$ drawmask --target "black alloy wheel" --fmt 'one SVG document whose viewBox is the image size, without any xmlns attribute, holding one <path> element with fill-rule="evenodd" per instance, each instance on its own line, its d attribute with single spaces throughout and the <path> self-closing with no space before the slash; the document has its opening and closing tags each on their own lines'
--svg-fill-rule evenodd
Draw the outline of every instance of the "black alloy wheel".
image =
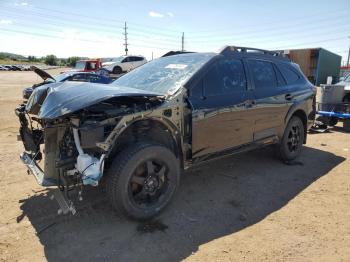
<svg viewBox="0 0 350 262">
<path fill-rule="evenodd" d="M 130 179 L 129 188 L 129 195 L 133 202 L 142 208 L 147 207 L 154 205 L 163 198 L 169 184 L 169 177 L 168 179 L 169 168 L 166 163 L 163 163 L 153 159 L 149 159 L 144 162 L 140 163 L 135 169 Z"/>
<path fill-rule="evenodd" d="M 284 134 L 280 142 L 279 149 L 279 153 L 282 160 L 286 162 L 291 161 L 298 157 L 300 154 L 305 138 L 305 130 L 304 125 L 300 118 L 297 116 L 293 116 L 289 121 L 285 129 Z"/>
<path fill-rule="evenodd" d="M 178 186 L 180 177 L 180 166 L 179 161 L 171 150 L 161 145 L 156 144 L 152 142 L 140 142 L 130 146 L 121 152 L 115 157 L 111 166 L 108 171 L 106 187 L 108 196 L 113 207 L 122 215 L 135 219 L 142 220 L 149 219 L 160 213 L 170 202 Z"/>
</svg>

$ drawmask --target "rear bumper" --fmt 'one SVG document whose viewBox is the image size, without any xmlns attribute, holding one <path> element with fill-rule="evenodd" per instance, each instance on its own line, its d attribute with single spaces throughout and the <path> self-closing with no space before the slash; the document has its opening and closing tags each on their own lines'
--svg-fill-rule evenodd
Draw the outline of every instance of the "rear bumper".
<svg viewBox="0 0 350 262">
<path fill-rule="evenodd" d="M 28 170 L 35 178 L 38 184 L 45 187 L 54 186 L 58 185 L 54 179 L 50 179 L 44 178 L 44 174 L 43 170 L 39 167 L 35 160 L 33 159 L 31 155 L 26 152 L 23 152 L 20 156 L 20 158 L 24 164 L 25 164 L 28 169 Z"/>
</svg>

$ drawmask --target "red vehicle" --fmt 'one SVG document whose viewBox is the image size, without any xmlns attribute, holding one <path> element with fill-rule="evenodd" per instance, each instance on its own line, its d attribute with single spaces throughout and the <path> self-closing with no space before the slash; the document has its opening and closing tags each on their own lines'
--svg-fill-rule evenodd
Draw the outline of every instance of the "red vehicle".
<svg viewBox="0 0 350 262">
<path fill-rule="evenodd" d="M 75 67 L 68 71 L 83 72 L 94 72 L 99 69 L 102 68 L 102 64 L 100 60 L 101 59 L 91 59 L 87 60 L 81 60 L 77 61 Z"/>
</svg>

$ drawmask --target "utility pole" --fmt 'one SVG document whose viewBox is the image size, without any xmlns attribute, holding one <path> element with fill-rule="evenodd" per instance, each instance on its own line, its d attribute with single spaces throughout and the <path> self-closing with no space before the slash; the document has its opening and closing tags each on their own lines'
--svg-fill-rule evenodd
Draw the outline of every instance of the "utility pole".
<svg viewBox="0 0 350 262">
<path fill-rule="evenodd" d="M 184 52 L 184 31 L 182 34 L 182 47 L 181 51 Z"/>
<path fill-rule="evenodd" d="M 124 31 L 123 36 L 124 34 L 124 39 L 125 41 L 123 45 L 125 46 L 125 54 L 128 55 L 128 39 L 127 34 L 128 36 L 127 29 L 127 25 L 125 21 Z"/>
<path fill-rule="evenodd" d="M 349 67 L 350 66 L 349 61 L 350 63 L 350 46 L 349 44 L 348 56 L 347 61 L 347 65 L 345 66 Z M 349 37 L 350 39 L 350 36 Z"/>
</svg>

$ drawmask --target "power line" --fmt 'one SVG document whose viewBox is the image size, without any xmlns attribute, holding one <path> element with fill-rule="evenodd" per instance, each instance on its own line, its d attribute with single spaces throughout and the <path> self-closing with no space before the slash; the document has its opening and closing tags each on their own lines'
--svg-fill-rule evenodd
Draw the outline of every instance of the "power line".
<svg viewBox="0 0 350 262">
<path fill-rule="evenodd" d="M 74 15 L 74 23 L 78 22 L 77 21 L 76 17 L 84 17 L 85 21 L 87 19 L 91 21 L 96 21 L 92 24 L 94 25 L 99 24 L 103 26 L 112 26 L 111 24 L 105 23 L 101 23 L 100 19 L 93 18 L 93 17 L 75 13 L 69 12 L 64 12 L 56 10 L 38 7 L 30 7 L 33 9 L 37 9 L 46 11 L 54 12 L 66 15 Z M 167 28 L 163 28 L 152 26 L 153 30 L 148 26 L 143 25 L 135 23 L 130 23 L 128 24 L 133 24 L 137 27 L 143 28 L 142 29 L 142 31 L 148 31 L 152 32 L 152 31 L 156 34 L 163 35 L 169 37 L 175 38 L 176 37 L 172 34 L 164 33 L 165 32 L 174 31 L 172 32 L 177 32 L 179 31 L 169 29 Z M 122 21 L 120 20 L 109 18 L 104 18 L 103 21 L 113 21 L 113 27 L 115 23 L 115 21 L 120 22 Z M 343 12 L 349 10 L 347 9 L 339 9 L 341 10 L 337 10 L 334 12 L 329 12 L 324 15 L 326 15 L 339 12 L 339 11 Z M 47 19 L 47 12 L 46 13 L 42 13 L 36 12 L 35 14 L 39 15 L 39 17 L 43 15 L 46 16 L 45 18 Z M 62 17 L 58 17 L 56 16 L 50 15 L 50 18 L 55 17 L 61 20 L 60 23 L 62 23 Z M 299 18 L 300 19 L 308 19 L 316 15 L 311 15 L 311 16 Z M 217 33 L 223 30 L 216 30 L 213 32 Z M 244 34 L 248 33 L 250 32 L 245 29 Z M 16 12 L 17 14 L 18 12 L 18 8 L 14 8 Z M 324 18 L 323 20 L 329 21 L 329 18 Z M 155 33 L 160 30 L 164 32 L 161 33 Z M 207 36 L 203 35 L 199 37 L 206 37 L 207 39 Z M 272 30 L 273 28 L 272 29 L 271 27 L 266 30 Z M 194 35 L 199 32 L 194 32 L 193 35 Z M 252 32 L 258 32 L 255 30 L 253 31 L 249 31 Z M 236 29 L 234 33 L 238 33 Z M 211 37 L 214 35 L 212 34 L 209 36 Z M 298 18 L 294 19 L 295 22 Z M 291 24 L 295 26 L 295 23 Z M 228 30 L 232 32 L 232 29 Z M 9 7 L 10 9 L 14 7 Z M 86 22 L 83 24 L 86 25 Z M 269 24 L 273 24 L 271 23 L 266 23 Z M 301 23 L 305 24 L 305 22 Z M 159 28 L 158 30 L 155 28 Z M 263 30 L 259 30 L 259 32 L 261 31 Z M 244 27 L 247 28 L 247 26 Z M 315 20 L 314 18 L 313 21 Z M 277 22 L 272 22 L 275 23 Z"/>
<path fill-rule="evenodd" d="M 0 31 L 12 32 L 17 33 L 30 35 L 34 35 L 44 37 L 64 39 L 67 39 L 64 37 L 54 36 L 45 34 L 35 33 L 26 31 L 18 30 L 14 30 L 10 29 L 0 28 Z M 332 38 L 324 39 L 317 41 L 300 43 L 296 44 L 293 44 L 293 46 L 297 46 L 310 44 L 319 43 L 331 42 L 335 41 L 342 40 L 345 38 L 343 37 L 339 38 Z M 92 40 L 82 39 L 76 38 L 72 40 L 74 40 L 87 42 L 98 43 L 105 43 L 104 41 Z M 150 48 L 155 48 L 159 49 L 168 50 L 168 48 L 158 47 L 146 45 L 134 45 L 134 46 Z M 291 46 L 282 46 L 273 48 L 274 49 L 280 49 L 291 48 Z"/>
<path fill-rule="evenodd" d="M 271 27 L 264 30 L 259 29 L 257 30 L 244 30 L 242 31 L 232 30 L 232 34 L 229 36 L 225 36 L 215 37 L 214 35 L 206 36 L 194 36 L 197 40 L 198 41 L 212 41 L 232 39 L 233 34 L 234 35 L 246 36 L 253 35 L 260 35 L 264 36 L 267 32 L 271 32 L 274 34 L 279 34 L 279 32 L 284 31 L 288 32 L 289 33 L 294 31 L 298 32 L 302 29 L 299 27 L 294 27 L 299 24 L 298 23 L 291 25 L 288 27 L 283 27 L 279 26 L 275 27 Z M 330 21 L 329 20 L 325 20 L 319 21 L 316 25 L 316 23 L 303 24 L 303 28 L 304 30 L 311 29 L 316 28 L 314 29 L 322 28 L 324 21 L 326 25 L 333 26 L 344 24 L 346 25 L 349 21 L 349 17 L 348 15 L 344 15 Z"/>
<path fill-rule="evenodd" d="M 33 9 L 37 9 L 42 10 L 46 12 L 47 15 L 47 11 L 67 15 L 72 15 L 75 17 L 83 17 L 86 19 L 97 21 L 100 23 L 101 20 L 90 16 L 85 15 L 72 12 L 63 11 L 46 8 L 40 7 L 30 7 Z M 350 8 L 343 8 L 339 9 L 331 10 L 331 13 L 328 9 L 327 13 L 321 12 L 316 12 L 316 13 L 320 13 L 315 15 L 314 11 L 312 15 L 296 17 L 295 16 L 294 20 L 305 20 L 309 19 L 313 17 L 320 17 L 320 14 L 321 14 L 325 14 L 321 17 L 324 17 L 324 15 L 331 15 L 350 10 Z M 158 27 L 152 26 L 153 29 L 157 29 L 157 28 L 163 31 L 169 32 L 170 31 L 178 33 L 178 31 L 167 28 Z M 104 17 L 104 21 L 120 22 L 124 22 L 122 20 L 114 19 L 115 18 Z M 129 22 L 129 24 L 142 27 L 143 28 L 147 27 L 149 29 L 150 26 L 145 26 L 144 24 L 132 23 Z M 265 24 L 265 25 L 274 24 L 277 22 L 281 22 L 281 20 L 279 19 Z M 208 30 L 206 31 L 201 31 L 204 32 L 211 32 L 214 30 Z M 216 30 L 213 32 L 218 32 L 223 30 Z M 196 34 L 198 31 L 194 32 L 190 32 Z M 233 29 L 226 29 L 230 31 Z M 348 16 L 348 13 L 344 15 Z M 326 18 L 327 20 L 330 18 Z"/>
<path fill-rule="evenodd" d="M 167 49 L 174 49 L 175 47 L 175 43 L 176 42 L 172 41 L 168 45 L 166 40 L 165 43 L 159 43 L 162 42 L 160 39 L 148 38 L 145 42 L 145 38 L 141 38 L 141 40 L 137 37 L 133 36 L 132 37 L 134 40 L 134 42 L 138 42 L 138 38 L 141 42 L 142 41 L 144 46 L 146 41 L 149 47 L 151 43 L 151 46 L 157 46 L 158 50 L 160 44 L 162 46 L 164 50 Z M 107 41 L 96 41 L 84 39 L 78 37 L 74 37 L 74 40 L 89 42 L 96 43 L 104 43 Z M 34 35 L 47 37 L 48 35 L 49 34 L 37 33 L 32 34 Z M 253 42 L 250 42 L 251 45 L 257 44 L 261 44 L 262 41 L 256 42 L 257 41 Z M 283 38 L 282 41 L 290 39 L 295 39 L 295 37 L 292 38 L 290 37 L 288 38 Z M 218 46 L 218 42 L 217 40 L 214 44 L 213 42 L 212 45 L 215 44 L 216 48 Z M 23 32 L 23 30 L 17 30 L 17 32 Z M 333 31 L 333 33 L 338 33 L 338 29 L 337 31 Z M 50 35 L 49 36 L 49 37 L 56 38 L 54 36 Z M 65 37 L 58 37 L 64 39 L 68 39 Z M 13 25 L 10 27 L 12 27 L 17 25 Z M 340 30 L 341 33 L 344 30 Z M 143 45 L 138 45 L 138 46 L 142 46 Z M 226 44 L 228 43 L 224 43 L 222 44 Z M 315 37 L 314 34 L 313 37 Z M 39 27 L 42 28 L 44 27 Z M 62 32 L 57 32 L 60 33 Z M 195 42 L 197 41 L 192 41 Z M 208 47 L 208 42 L 207 45 Z"/>
<path fill-rule="evenodd" d="M 230 36 L 225 36 L 221 37 L 218 39 L 213 39 L 211 35 L 211 39 L 208 39 L 208 37 L 204 40 L 205 42 L 210 41 L 210 42 L 215 41 L 216 43 L 219 39 L 222 40 L 231 41 L 229 40 L 234 39 Z M 171 35 L 171 39 L 169 34 L 166 38 L 158 39 L 153 39 L 160 42 L 173 42 L 177 36 Z M 90 25 L 89 29 L 92 26 L 96 28 L 100 28 L 97 30 L 102 31 L 104 31 L 111 32 L 112 30 L 106 30 L 106 27 L 107 26 L 100 27 L 95 25 L 97 24 L 95 22 L 94 25 Z M 144 30 L 145 31 L 149 29 L 142 30 L 144 31 L 135 30 L 136 34 L 133 35 L 140 36 L 144 35 L 149 38 L 149 34 L 145 34 Z M 192 42 L 203 42 L 203 40 L 199 40 L 200 37 L 195 37 L 197 38 L 191 41 Z M 266 32 L 262 30 L 258 30 L 260 31 L 255 31 L 261 34 L 266 35 Z M 45 19 L 51 19 L 52 21 L 52 17 L 48 18 L 46 13 L 45 16 L 38 16 Z M 241 36 L 245 35 L 249 35 L 249 31 L 245 31 Z M 115 33 L 114 25 L 113 25 L 113 33 Z M 288 31 L 288 35 L 290 35 L 290 28 Z M 268 31 L 272 31 L 272 28 L 269 28 Z M 79 21 L 74 21 L 74 23 L 79 23 Z M 84 23 L 84 27 L 87 27 L 86 23 Z M 165 35 L 163 34 L 157 33 L 157 35 Z M 79 16 L 86 17 L 88 16 L 81 15 Z M 62 24 L 62 20 L 58 23 Z M 108 25 L 104 23 L 101 25 Z M 236 35 L 239 32 L 235 32 Z M 71 26 L 70 22 L 68 25 Z M 278 28 L 284 30 L 286 29 Z M 107 28 L 110 27 L 112 26 L 108 26 Z M 63 13 L 65 12 L 61 12 L 59 13 Z M 92 17 L 88 17 L 89 19 Z M 326 21 L 328 22 L 328 18 Z M 120 20 L 116 20 L 114 21 L 118 21 Z M 72 14 L 74 13 L 69 13 Z M 342 17 L 337 17 L 340 18 Z M 255 35 L 254 38 L 256 37 Z"/>
<path fill-rule="evenodd" d="M 57 39 L 62 39 L 67 40 L 67 38 L 58 36 L 54 36 L 46 34 L 39 33 L 33 32 L 24 31 L 20 30 L 16 30 L 10 29 L 0 28 L 1 31 L 3 31 L 17 33 L 24 34 L 34 36 L 32 35 L 36 36 L 52 38 Z M 86 42 L 97 43 L 105 43 L 104 41 L 94 40 L 83 39 L 77 38 L 72 39 L 74 40 Z"/>
<path fill-rule="evenodd" d="M 320 32 L 321 33 L 317 34 L 313 31 L 311 35 L 309 31 L 305 31 L 301 33 L 297 32 L 293 33 L 288 32 L 276 34 L 266 34 L 265 36 L 261 37 L 258 36 L 244 37 L 239 34 L 229 40 L 218 40 L 214 42 L 201 41 L 191 40 L 189 42 L 194 44 L 199 43 L 204 44 L 211 46 L 219 44 L 217 43 L 238 42 L 243 42 L 247 44 L 259 44 L 267 41 L 282 42 L 289 40 L 295 40 L 299 38 L 305 39 L 310 38 L 314 39 L 317 37 L 325 35 L 330 36 L 334 36 L 339 33 L 343 34 L 349 25 L 345 25 L 346 28 L 342 27 L 338 27 L 337 30 L 332 29 Z"/>
<path fill-rule="evenodd" d="M 78 23 L 86 25 L 94 26 L 98 25 L 103 27 L 107 26 L 108 27 L 114 27 L 116 22 L 120 23 L 124 23 L 124 21 L 105 18 L 102 23 L 100 18 L 98 19 L 81 15 L 77 16 L 87 17 L 82 19 L 75 16 L 74 18 L 62 18 L 62 16 L 53 15 L 45 13 L 38 12 L 34 10 L 29 9 L 23 12 L 21 9 L 21 15 L 27 15 L 32 18 L 33 14 L 37 17 L 46 19 L 59 21 L 64 23 L 68 21 L 72 21 L 69 23 Z M 165 29 L 157 30 L 155 26 L 150 27 L 146 27 L 146 26 L 133 23 L 128 23 L 139 30 L 148 31 L 150 32 L 162 34 L 169 37 L 174 36 L 175 33 L 179 33 L 179 31 L 174 31 Z M 2 12 L 8 12 L 18 16 L 18 9 L 10 7 L 11 8 L 1 9 Z M 168 33 L 172 31 L 174 33 Z M 161 33 L 158 31 L 162 31 Z"/>
<path fill-rule="evenodd" d="M 9 29 L 1 28 L 0 27 L 0 31 L 22 34 L 33 36 L 33 35 L 36 36 L 48 38 L 57 39 L 69 40 L 86 42 L 97 43 L 101 43 L 105 44 L 107 42 L 103 41 L 96 40 L 80 39 L 81 38 L 68 39 L 64 37 L 48 35 L 49 34 L 35 33 L 26 31 Z M 169 50 L 169 48 L 165 47 L 154 46 L 145 44 L 140 45 L 136 44 L 133 44 L 133 46 L 144 48 L 158 49 L 161 50 Z"/>
<path fill-rule="evenodd" d="M 158 36 L 154 36 L 150 37 L 150 35 L 143 32 L 139 32 L 131 30 L 131 31 L 136 32 L 132 34 L 134 39 L 138 39 L 144 42 L 146 37 L 147 41 L 157 45 L 164 45 L 173 46 L 175 39 L 165 38 L 159 38 Z M 261 39 L 273 38 L 274 35 L 278 36 L 278 38 L 285 40 L 289 38 L 282 37 L 284 33 L 290 37 L 295 30 L 288 29 L 288 31 L 284 32 L 278 32 L 274 31 L 272 34 L 261 31 L 264 35 Z M 197 39 L 192 39 L 189 43 L 199 43 L 203 44 L 204 43 L 207 45 L 211 43 L 213 45 L 217 45 L 219 41 L 231 41 L 235 39 L 233 37 L 228 38 L 224 38 L 220 39 L 208 39 L 204 41 L 201 41 Z M 61 28 L 55 24 L 45 22 L 44 25 L 46 26 L 39 25 L 39 26 L 34 23 L 26 21 L 26 25 L 31 23 L 36 25 L 35 28 L 41 28 L 46 31 L 49 31 L 44 27 L 50 26 L 56 28 Z M 115 34 L 115 26 L 113 30 L 106 27 L 102 27 L 104 28 L 94 26 L 98 28 L 98 32 L 104 32 L 113 33 L 113 37 Z M 256 36 L 246 37 L 242 41 L 249 39 L 255 39 L 259 36 L 255 35 Z M 80 28 L 86 29 L 91 29 L 93 28 L 84 26 Z M 238 35 L 241 36 L 237 39 L 236 37 L 235 41 L 240 41 L 239 39 L 243 37 L 242 35 Z M 318 25 L 315 30 L 323 28 Z M 315 27 L 315 25 L 312 25 L 310 29 Z M 334 33 L 337 31 L 333 31 L 330 33 Z M 252 43 L 260 43 L 261 41 L 257 42 Z M 14 23 L 11 27 L 16 25 Z M 343 24 L 346 26 L 348 24 Z M 63 33 L 58 31 L 57 31 L 59 33 Z M 300 37 L 300 34 L 297 35 Z M 313 29 L 313 33 L 315 32 Z M 289 39 L 295 39 L 294 38 Z"/>
<path fill-rule="evenodd" d="M 341 38 L 333 38 L 327 39 L 316 41 L 311 42 L 307 42 L 295 44 L 293 44 L 293 47 L 285 45 L 285 46 L 276 47 L 275 49 L 282 49 L 291 48 L 291 49 L 295 46 L 299 46 L 313 44 L 323 43 L 333 41 L 344 40 L 344 37 L 339 37 Z"/>
<path fill-rule="evenodd" d="M 62 14 L 71 15 L 75 16 L 74 17 L 78 16 L 87 18 L 91 20 L 100 21 L 100 19 L 93 18 L 93 17 L 80 14 L 71 12 L 62 11 L 51 9 L 39 7 L 33 7 L 40 10 L 54 12 Z M 171 31 L 176 33 L 180 32 L 178 30 L 174 30 L 167 28 L 158 27 L 152 26 L 152 28 L 158 28 L 164 31 Z M 104 17 L 104 20 L 115 22 L 124 22 L 121 20 L 116 20 L 118 19 Z M 129 26 L 130 24 L 133 25 L 138 26 L 145 27 L 145 25 L 132 22 L 128 22 Z"/>
<path fill-rule="evenodd" d="M 293 17 L 293 21 L 300 20 L 307 20 L 314 17 L 323 17 L 329 19 L 328 16 L 332 16 L 335 15 L 339 16 L 338 13 L 343 12 L 349 12 L 350 8 L 342 8 L 340 9 L 329 10 L 329 8 L 326 13 L 324 11 L 318 12 L 313 11 L 313 14 L 309 14 L 306 16 Z M 227 31 L 232 32 L 233 25 L 230 28 L 220 29 L 211 30 L 193 31 L 188 32 L 194 35 L 198 33 L 200 34 L 203 33 L 210 33 L 214 32 L 216 33 L 223 32 Z M 281 25 L 281 22 L 289 21 L 290 20 L 282 19 L 277 19 L 264 24 L 259 23 L 259 27 L 261 25 L 265 26 L 267 25 L 276 24 Z M 256 25 L 245 25 L 244 27 L 245 29 L 251 27 L 256 29 Z M 315 22 L 315 19 L 310 19 L 314 22 Z M 348 15 L 348 13 L 347 14 L 344 15 Z"/>
<path fill-rule="evenodd" d="M 162 45 L 167 47 L 170 48 L 174 48 L 176 44 L 174 40 L 160 39 L 156 37 L 150 37 L 148 34 L 148 38 L 136 34 L 132 34 L 131 39 L 135 42 L 143 42 L 144 44 L 145 40 L 148 44 L 152 44 L 156 46 Z M 45 26 L 39 26 L 35 24 L 35 28 L 40 29 L 46 33 L 42 33 L 37 31 L 36 33 L 37 35 L 46 37 L 47 36 L 53 36 L 45 32 L 58 34 L 62 34 L 63 32 L 58 29 L 65 29 L 58 26 L 50 24 L 45 24 Z M 11 25 L 11 29 L 15 30 L 20 31 L 22 32 L 23 30 L 28 29 L 28 25 L 32 24 L 30 23 L 25 24 L 27 25 L 16 23 Z M 97 35 L 98 38 L 109 37 L 112 42 L 114 37 L 115 39 L 115 32 L 107 35 L 102 35 L 98 32 L 93 31 L 93 33 Z M 79 39 L 79 41 L 85 41 L 85 39 L 76 36 L 80 34 L 76 34 L 73 39 Z M 80 32 L 84 35 L 86 33 L 91 33 L 89 32 L 82 31 Z M 106 30 L 101 30 L 104 32 L 112 32 L 114 31 Z M 49 28 L 54 28 L 57 30 L 52 30 Z M 129 26 L 128 28 L 128 36 L 129 34 Z M 106 42 L 104 41 L 96 41 L 99 42 Z M 94 42 L 89 40 L 88 40 L 88 42 Z M 64 38 L 66 37 L 62 37 L 60 38 Z M 128 39 L 129 41 L 129 36 Z"/>
<path fill-rule="evenodd" d="M 136 34 L 132 34 L 133 38 L 137 39 L 146 40 L 142 35 L 148 38 L 147 41 L 155 43 L 157 49 L 169 49 L 164 47 L 165 46 L 169 46 L 172 44 L 161 44 L 163 47 L 159 47 L 161 42 L 169 42 L 174 43 L 173 39 L 178 37 L 172 35 L 171 37 L 172 39 L 166 37 L 161 39 L 153 37 L 154 38 L 149 38 L 149 34 L 145 33 L 146 29 L 142 31 L 135 29 Z M 98 31 L 111 32 L 115 33 L 115 29 L 113 31 L 108 29 L 113 27 L 111 26 L 105 23 L 100 23 L 101 27 L 95 24 L 91 25 L 78 20 L 74 20 L 74 23 L 79 23 L 85 25 L 80 27 L 93 29 L 92 27 L 98 28 Z M 34 35 L 46 37 L 66 39 L 65 37 L 59 37 L 41 33 L 35 32 L 37 33 L 28 32 L 21 30 L 11 30 L 11 31 L 16 33 L 21 33 L 30 35 Z M 211 43 L 217 45 L 218 39 L 213 39 L 197 40 L 201 37 L 196 37 L 196 38 L 188 42 L 193 43 L 197 43 L 209 45 L 207 44 Z M 52 24 L 58 20 L 53 17 L 62 18 L 55 16 L 47 17 L 47 14 L 44 15 L 40 13 L 39 18 L 46 19 L 51 21 L 51 26 L 58 28 L 57 24 Z M 106 43 L 106 41 L 101 41 L 84 39 L 76 38 L 75 36 L 74 40 L 87 42 L 98 43 Z M 228 36 L 221 37 L 222 41 L 226 41 L 225 39 L 233 40 L 233 37 Z M 284 30 L 288 31 L 284 32 L 290 36 L 292 31 L 294 30 L 288 29 L 278 28 Z M 269 36 L 264 30 L 258 30 L 259 33 L 265 36 Z M 298 45 L 323 42 L 321 40 L 316 42 L 308 42 L 300 44 L 295 44 Z M 154 48 L 154 46 L 152 46 L 141 44 L 143 45 L 134 45 L 136 46 Z M 64 24 L 71 25 L 71 23 L 67 23 L 64 21 L 59 21 L 59 24 Z M 40 26 L 35 26 L 39 28 L 43 28 L 47 31 L 46 27 Z M 184 49 L 184 40 L 182 40 L 182 49 Z M 274 34 L 270 34 L 270 37 L 273 35 L 276 35 L 277 31 L 274 31 Z M 45 22 L 45 26 L 50 25 L 50 23 Z M 279 38 L 282 38 L 281 33 L 278 33 Z M 344 38 L 331 38 L 333 39 L 337 39 L 339 40 Z M 317 27 L 319 28 L 323 26 L 318 24 Z M 344 19 L 341 16 L 336 19 Z M 28 14 L 22 13 L 24 17 Z M 249 31 L 245 31 L 245 34 L 249 33 Z M 10 12 L 12 11 L 5 10 L 5 12 Z M 271 32 L 271 28 L 267 30 Z M 159 33 L 159 35 L 167 35 L 163 34 Z M 299 31 L 301 29 L 295 28 Z M 323 19 L 324 21 L 328 22 L 328 18 L 327 21 Z M 0 12 L 4 11 L 4 10 L 0 10 Z M 12 32 L 8 30 L 6 32 Z M 125 29 L 123 33 L 126 33 Z M 255 39 L 258 36 L 254 36 Z M 334 30 L 331 32 L 335 32 Z M 286 40 L 285 38 L 282 40 Z M 31 22 L 26 21 L 29 23 Z M 184 39 L 184 32 L 183 37 Z M 315 27 L 315 25 L 312 26 Z M 254 42 L 257 43 L 259 42 Z"/>
<path fill-rule="evenodd" d="M 48 30 L 47 26 L 48 27 L 65 30 L 66 28 L 59 26 L 57 22 L 56 23 L 52 22 L 53 21 L 47 22 L 45 20 L 44 27 L 40 22 L 39 26 L 38 23 L 32 21 L 28 21 L 28 19 L 25 20 L 23 20 L 24 21 L 22 25 L 28 27 L 28 25 L 34 25 L 35 28 L 41 29 L 52 32 L 52 30 Z M 95 29 L 90 26 L 83 25 L 85 26 L 79 26 L 78 30 L 82 31 L 87 30 L 93 31 L 95 33 L 99 32 L 97 33 L 104 32 L 109 33 L 109 36 L 115 36 L 115 25 L 113 28 L 101 27 L 95 26 Z M 145 38 L 150 39 L 150 34 L 147 34 L 143 32 L 138 32 L 135 30 L 132 29 L 128 31 L 132 31 L 133 38 L 144 40 Z M 153 36 L 151 40 L 155 40 L 157 42 L 161 42 L 171 44 L 173 44 L 177 37 L 171 38 L 163 37 L 159 38 L 158 36 Z M 16 22 L 11 25 L 12 28 L 22 24 L 19 22 L 16 23 Z M 68 25 L 70 24 L 60 23 L 62 25 Z M 57 31 L 55 32 L 61 33 L 63 32 L 55 30 Z M 15 16 L 16 19 L 20 16 Z M 22 20 L 21 18 L 18 20 L 23 21 Z"/>
</svg>

